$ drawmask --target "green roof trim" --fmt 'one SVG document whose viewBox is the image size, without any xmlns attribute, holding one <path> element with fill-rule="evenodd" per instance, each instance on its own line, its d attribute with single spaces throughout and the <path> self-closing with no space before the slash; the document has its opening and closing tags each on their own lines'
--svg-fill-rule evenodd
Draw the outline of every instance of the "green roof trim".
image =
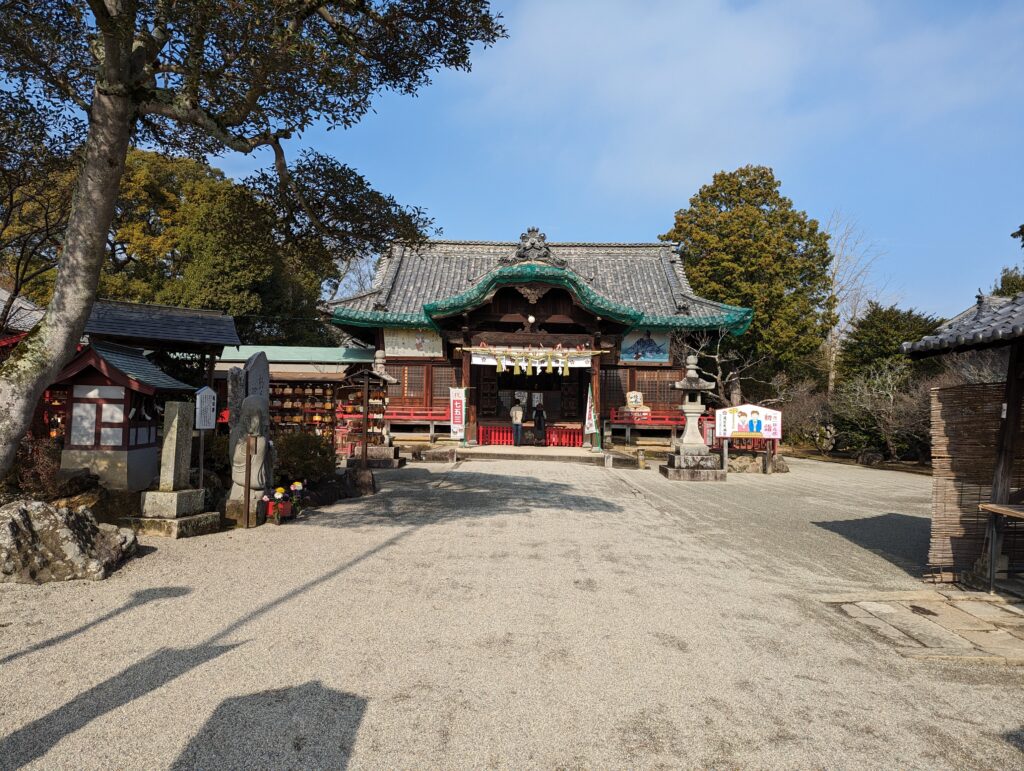
<svg viewBox="0 0 1024 771">
<path fill-rule="evenodd" d="M 596 292 L 577 275 L 568 269 L 542 263 L 527 263 L 500 267 L 487 274 L 472 288 L 460 294 L 424 305 L 424 312 L 431 318 L 455 315 L 481 305 L 493 291 L 502 286 L 531 282 L 538 282 L 563 288 L 573 293 L 586 309 L 597 315 L 630 325 L 636 325 L 642 318 L 644 313 L 613 301 Z"/>
<path fill-rule="evenodd" d="M 342 326 L 439 329 L 435 319 L 459 314 L 480 306 L 498 287 L 535 282 L 561 287 L 574 294 L 582 306 L 596 315 L 624 324 L 630 329 L 645 327 L 668 329 L 724 329 L 736 336 L 743 334 L 750 326 L 753 316 L 752 309 L 718 303 L 713 304 L 721 311 L 717 314 L 696 317 L 688 315 L 647 315 L 641 311 L 614 301 L 595 291 L 573 271 L 544 263 L 524 263 L 516 265 L 501 266 L 487 273 L 476 285 L 462 293 L 425 304 L 422 313 L 399 313 L 375 310 L 359 310 L 336 305 L 332 317 L 332 323 Z"/>
<path fill-rule="evenodd" d="M 422 313 L 398 313 L 383 311 L 373 311 L 353 309 L 342 306 L 337 306 L 332 315 L 332 323 L 341 326 L 347 325 L 361 327 L 419 328 L 436 327 L 432 320 Z"/>
</svg>

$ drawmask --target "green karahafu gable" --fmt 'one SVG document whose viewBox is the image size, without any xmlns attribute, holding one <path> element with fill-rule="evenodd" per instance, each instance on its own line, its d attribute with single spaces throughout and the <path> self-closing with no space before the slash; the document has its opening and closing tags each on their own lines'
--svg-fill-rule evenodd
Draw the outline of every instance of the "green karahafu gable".
<svg viewBox="0 0 1024 771">
<path fill-rule="evenodd" d="M 525 283 L 535 282 L 563 288 L 572 293 L 583 307 L 596 315 L 619 322 L 632 328 L 647 327 L 670 329 L 725 329 L 735 335 L 740 335 L 750 326 L 753 313 L 751 309 L 715 303 L 721 313 L 696 317 L 688 315 L 650 315 L 612 300 L 595 291 L 575 273 L 567 269 L 543 263 L 527 263 L 498 267 L 488 273 L 472 288 L 459 294 L 424 304 L 422 313 L 399 313 L 380 310 L 365 310 L 336 306 L 332 318 L 334 324 L 373 327 L 437 328 L 436 319 L 459 314 L 480 306 L 500 287 Z"/>
</svg>

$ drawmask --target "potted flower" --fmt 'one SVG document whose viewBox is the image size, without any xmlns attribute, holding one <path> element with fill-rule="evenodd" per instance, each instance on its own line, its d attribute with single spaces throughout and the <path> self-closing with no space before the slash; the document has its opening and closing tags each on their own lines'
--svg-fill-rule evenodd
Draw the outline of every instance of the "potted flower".
<svg viewBox="0 0 1024 771">
<path fill-rule="evenodd" d="M 266 503 L 268 518 L 273 518 L 274 522 L 279 525 L 281 520 L 292 516 L 292 505 L 289 494 L 284 487 L 278 487 L 275 490 L 265 493 L 262 500 Z"/>
<path fill-rule="evenodd" d="M 294 513 L 297 514 L 301 509 L 304 487 L 302 481 L 295 481 L 290 485 L 289 490 Z"/>
</svg>

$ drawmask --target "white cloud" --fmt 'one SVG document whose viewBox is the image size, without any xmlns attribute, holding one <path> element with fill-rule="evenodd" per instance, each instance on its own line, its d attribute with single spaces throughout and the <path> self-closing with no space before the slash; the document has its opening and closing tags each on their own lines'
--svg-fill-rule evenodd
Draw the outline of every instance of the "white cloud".
<svg viewBox="0 0 1024 771">
<path fill-rule="evenodd" d="M 469 97 L 459 118 L 492 133 L 498 146 L 519 159 L 534 158 L 577 175 L 585 168 L 591 177 L 579 182 L 630 196 L 657 198 L 670 191 L 695 190 L 713 171 L 750 162 L 781 163 L 798 156 L 809 143 L 834 142 L 882 127 L 910 130 L 999 99 L 1018 98 L 1023 85 L 1018 41 L 1024 36 L 1024 13 L 1015 6 L 989 7 L 961 22 L 937 18 L 926 24 L 893 15 L 892 6 L 866 0 L 789 0 L 738 4 L 721 0 L 618 2 L 611 0 L 525 0 L 505 12 L 511 37 L 476 59 L 475 73 L 462 86 Z"/>
</svg>

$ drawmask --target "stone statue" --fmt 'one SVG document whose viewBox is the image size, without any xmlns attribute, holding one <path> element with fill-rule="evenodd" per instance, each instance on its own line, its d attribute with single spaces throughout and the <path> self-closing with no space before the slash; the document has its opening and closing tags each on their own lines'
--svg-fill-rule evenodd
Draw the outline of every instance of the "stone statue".
<svg viewBox="0 0 1024 771">
<path fill-rule="evenodd" d="M 232 456 L 232 485 L 229 495 L 229 501 L 243 501 L 246 490 L 246 449 L 248 437 L 255 437 L 250 457 L 250 475 L 248 485 L 248 493 L 253 505 L 260 500 L 266 489 L 272 484 L 273 450 L 269 440 L 269 403 L 267 397 L 259 395 L 245 396 L 242 402 L 239 417 L 240 435 Z"/>
</svg>

